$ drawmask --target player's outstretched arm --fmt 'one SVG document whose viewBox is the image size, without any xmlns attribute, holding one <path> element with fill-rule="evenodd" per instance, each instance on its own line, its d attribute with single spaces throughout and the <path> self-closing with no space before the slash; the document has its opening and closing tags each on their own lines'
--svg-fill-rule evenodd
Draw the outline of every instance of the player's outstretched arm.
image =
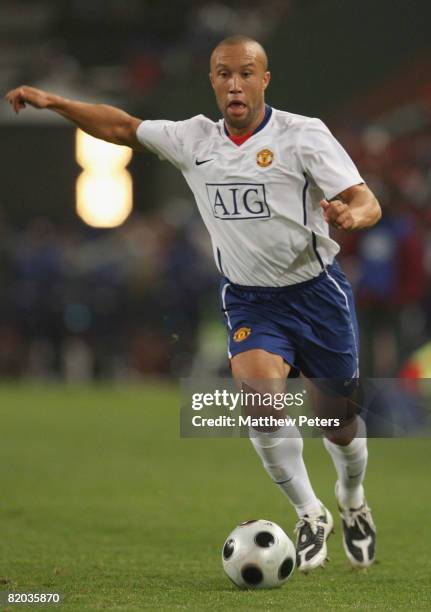
<svg viewBox="0 0 431 612">
<path fill-rule="evenodd" d="M 131 116 L 123 110 L 112 106 L 101 104 L 91 104 L 70 100 L 43 90 L 27 86 L 22 86 L 8 92 L 5 97 L 17 114 L 28 104 L 38 109 L 46 109 L 56 112 L 75 124 L 84 131 L 93 136 L 115 144 L 129 146 L 142 151 L 143 147 L 136 138 L 136 130 L 142 120 Z"/>
<path fill-rule="evenodd" d="M 364 184 L 360 184 L 351 187 L 338 194 L 335 198 L 329 201 L 325 199 L 320 202 L 324 217 L 329 224 L 338 229 L 349 230 L 358 230 L 373 226 L 379 221 L 382 215 L 380 206 L 378 201 L 370 189 Z"/>
</svg>

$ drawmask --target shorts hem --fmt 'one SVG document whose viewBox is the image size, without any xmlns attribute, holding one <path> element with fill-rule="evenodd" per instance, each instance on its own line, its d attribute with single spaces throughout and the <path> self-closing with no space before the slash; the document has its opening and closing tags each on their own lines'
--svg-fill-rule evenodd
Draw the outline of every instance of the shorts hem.
<svg viewBox="0 0 431 612">
<path fill-rule="evenodd" d="M 278 350 L 276 349 L 272 350 L 268 349 L 268 347 L 257 344 L 258 345 L 250 346 L 238 347 L 233 351 L 230 347 L 230 355 L 229 359 L 231 359 L 237 355 L 245 352 L 258 349 L 258 350 L 262 350 L 268 353 L 282 357 L 285 362 L 289 365 L 291 369 L 297 369 L 293 362 L 292 354 L 286 352 L 282 350 Z"/>
</svg>

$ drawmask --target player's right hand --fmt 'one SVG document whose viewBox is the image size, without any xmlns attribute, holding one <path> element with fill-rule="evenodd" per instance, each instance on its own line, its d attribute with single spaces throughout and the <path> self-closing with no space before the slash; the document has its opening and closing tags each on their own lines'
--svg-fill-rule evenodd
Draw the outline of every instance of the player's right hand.
<svg viewBox="0 0 431 612">
<path fill-rule="evenodd" d="M 16 113 L 19 113 L 21 109 L 25 108 L 27 103 L 35 108 L 40 109 L 47 108 L 50 95 L 46 92 L 42 90 L 24 85 L 9 91 L 5 96 L 6 100 L 10 103 Z"/>
<path fill-rule="evenodd" d="M 330 201 L 323 199 L 320 203 L 325 221 L 336 229 L 351 230 L 355 229 L 356 227 L 352 209 L 346 204 L 340 200 L 335 199 Z"/>
</svg>

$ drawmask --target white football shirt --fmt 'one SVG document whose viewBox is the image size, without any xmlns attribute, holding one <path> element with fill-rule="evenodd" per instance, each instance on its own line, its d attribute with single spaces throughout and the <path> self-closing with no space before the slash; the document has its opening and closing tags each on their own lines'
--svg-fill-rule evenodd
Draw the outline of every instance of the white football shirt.
<svg viewBox="0 0 431 612">
<path fill-rule="evenodd" d="M 325 265 L 331 264 L 339 249 L 338 244 L 329 237 L 329 229 L 320 207 L 320 200 L 324 197 L 330 199 L 349 187 L 363 182 L 358 170 L 344 149 L 320 120 L 274 109 L 267 107 L 266 124 L 241 145 L 236 145 L 227 135 L 223 119 L 216 123 L 202 115 L 178 122 L 162 120 L 142 121 L 137 130 L 137 138 L 148 150 L 169 161 L 181 171 L 194 195 L 199 211 L 211 237 L 215 260 L 220 273 L 236 284 L 250 286 L 284 286 L 304 281 L 317 276 Z"/>
</svg>

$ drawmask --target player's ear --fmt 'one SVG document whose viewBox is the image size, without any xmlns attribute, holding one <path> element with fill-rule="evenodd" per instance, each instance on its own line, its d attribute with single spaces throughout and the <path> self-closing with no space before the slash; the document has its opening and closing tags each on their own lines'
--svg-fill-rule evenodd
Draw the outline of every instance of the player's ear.
<svg viewBox="0 0 431 612">
<path fill-rule="evenodd" d="M 270 71 L 266 71 L 264 74 L 263 79 L 264 85 L 264 89 L 266 89 L 270 82 L 271 76 L 271 75 Z"/>
<path fill-rule="evenodd" d="M 213 89 L 214 89 L 214 82 L 212 72 L 210 72 L 209 75 L 210 82 Z"/>
</svg>

